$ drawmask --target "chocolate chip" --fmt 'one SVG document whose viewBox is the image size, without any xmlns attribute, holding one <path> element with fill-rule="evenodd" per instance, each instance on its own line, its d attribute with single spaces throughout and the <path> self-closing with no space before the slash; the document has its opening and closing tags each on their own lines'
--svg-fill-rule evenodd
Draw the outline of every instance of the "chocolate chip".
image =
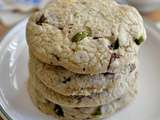
<svg viewBox="0 0 160 120">
<path fill-rule="evenodd" d="M 115 77 L 115 73 L 109 72 L 105 72 L 107 73 L 103 73 L 103 74 L 107 80 L 113 80 Z"/>
<path fill-rule="evenodd" d="M 43 14 L 36 23 L 38 25 L 42 25 L 42 24 L 47 18 L 43 15 L 45 14 Z"/>
<path fill-rule="evenodd" d="M 116 41 L 109 46 L 109 48 L 115 50 L 119 48 L 120 47 L 119 43 L 119 39 L 116 40 Z"/>
<path fill-rule="evenodd" d="M 64 113 L 62 108 L 60 108 L 62 107 L 56 104 L 54 107 L 54 109 L 55 113 L 59 116 L 64 117 Z"/>
<path fill-rule="evenodd" d="M 80 88 L 81 91 L 85 90 L 83 89 L 85 88 Z"/>
<path fill-rule="evenodd" d="M 93 37 L 93 39 L 98 39 L 103 37 Z"/>
<path fill-rule="evenodd" d="M 114 77 L 115 73 L 107 72 L 102 74 L 106 76 L 109 75 L 113 75 Z"/>
<path fill-rule="evenodd" d="M 98 39 L 100 37 L 93 37 L 93 39 Z"/>
<path fill-rule="evenodd" d="M 62 81 L 65 85 L 66 83 L 71 81 L 71 80 L 70 76 L 69 78 L 63 81 Z"/>
<path fill-rule="evenodd" d="M 63 27 L 58 27 L 59 30 L 63 30 Z"/>
<path fill-rule="evenodd" d="M 58 62 L 60 59 L 60 58 L 56 55 L 54 55 Z"/>
<path fill-rule="evenodd" d="M 73 109 L 80 110 L 80 108 L 76 107 Z"/>
</svg>

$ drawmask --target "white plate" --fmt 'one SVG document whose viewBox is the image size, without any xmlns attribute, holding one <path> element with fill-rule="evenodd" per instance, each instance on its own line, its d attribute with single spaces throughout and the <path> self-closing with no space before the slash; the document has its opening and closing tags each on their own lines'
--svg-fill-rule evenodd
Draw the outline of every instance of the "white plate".
<svg viewBox="0 0 160 120">
<path fill-rule="evenodd" d="M 4 117 L 5 117 L 9 120 L 53 120 L 53 118 L 45 115 L 37 110 L 33 105 L 28 95 L 26 88 L 26 83 L 28 76 L 28 69 L 27 65 L 28 61 L 28 51 L 27 45 L 25 39 L 25 32 L 26 20 L 20 23 L 11 30 L 2 41 L 0 48 L 0 110 Z M 160 90 L 160 53 L 159 55 L 160 47 L 160 35 L 158 31 L 151 25 L 147 23 L 148 40 L 141 49 L 140 56 L 140 62 L 139 93 L 135 101 L 129 106 L 109 119 L 110 120 L 160 120 L 160 103 L 159 105 L 160 98 L 160 94 L 158 93 Z"/>
</svg>

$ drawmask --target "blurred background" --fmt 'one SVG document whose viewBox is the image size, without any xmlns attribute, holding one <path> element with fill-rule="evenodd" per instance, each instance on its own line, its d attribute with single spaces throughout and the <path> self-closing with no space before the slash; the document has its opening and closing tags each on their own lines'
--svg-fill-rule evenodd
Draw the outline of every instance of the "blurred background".
<svg viewBox="0 0 160 120">
<path fill-rule="evenodd" d="M 23 19 L 30 15 L 33 12 L 38 11 L 38 10 L 43 8 L 45 5 L 54 0 L 0 0 L 0 38 L 13 26 L 18 22 Z M 159 27 L 160 29 L 160 0 L 118 0 L 116 1 L 122 4 L 129 4 L 135 6 L 141 13 L 145 18 L 150 20 L 151 21 L 155 23 L 155 25 Z"/>
</svg>

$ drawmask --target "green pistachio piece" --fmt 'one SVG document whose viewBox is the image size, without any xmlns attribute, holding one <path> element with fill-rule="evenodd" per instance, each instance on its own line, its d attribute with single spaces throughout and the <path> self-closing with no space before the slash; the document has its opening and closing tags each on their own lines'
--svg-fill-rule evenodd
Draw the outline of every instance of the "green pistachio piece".
<svg viewBox="0 0 160 120">
<path fill-rule="evenodd" d="M 139 38 L 134 40 L 137 45 L 140 45 L 143 41 L 144 43 L 144 39 L 142 35 L 140 38 L 139 36 Z"/>
<path fill-rule="evenodd" d="M 101 106 L 99 106 L 96 111 L 91 115 L 95 116 L 99 116 L 102 115 Z"/>
<path fill-rule="evenodd" d="M 85 32 L 79 32 L 73 36 L 72 41 L 73 42 L 78 42 L 82 40 L 88 36 L 89 36 L 88 32 L 84 31 Z"/>
<path fill-rule="evenodd" d="M 92 35 L 92 31 L 90 27 L 86 26 L 86 28 L 85 26 L 86 30 L 82 32 L 79 32 L 73 36 L 72 41 L 73 42 L 78 42 L 82 40 L 87 37 Z"/>
<path fill-rule="evenodd" d="M 60 107 L 62 106 L 56 105 L 55 105 L 54 109 L 55 113 L 59 116 L 64 117 L 64 113 L 62 108 Z"/>
</svg>

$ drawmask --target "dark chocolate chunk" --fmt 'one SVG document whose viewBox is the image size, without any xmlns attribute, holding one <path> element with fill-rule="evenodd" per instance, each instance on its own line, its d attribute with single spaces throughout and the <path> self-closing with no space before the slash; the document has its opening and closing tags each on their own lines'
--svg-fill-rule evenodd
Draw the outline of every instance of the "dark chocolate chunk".
<svg viewBox="0 0 160 120">
<path fill-rule="evenodd" d="M 63 27 L 58 27 L 59 30 L 63 30 Z"/>
<path fill-rule="evenodd" d="M 119 48 L 120 47 L 119 43 L 119 39 L 116 40 L 116 41 L 109 46 L 109 48 L 115 50 Z"/>
<path fill-rule="evenodd" d="M 55 113 L 59 116 L 64 117 L 64 113 L 62 107 L 56 104 L 54 107 L 54 109 Z"/>
<path fill-rule="evenodd" d="M 102 74 L 106 76 L 109 75 L 113 75 L 114 77 L 115 73 L 109 72 L 104 73 Z"/>
<path fill-rule="evenodd" d="M 93 37 L 93 39 L 98 39 L 103 37 L 95 37 L 97 36 Z"/>
<path fill-rule="evenodd" d="M 70 77 L 68 78 L 63 81 L 62 81 L 65 85 L 66 83 L 71 81 L 71 78 Z"/>
<path fill-rule="evenodd" d="M 60 58 L 56 55 L 54 55 L 58 62 L 60 59 Z"/>
<path fill-rule="evenodd" d="M 42 25 L 42 24 L 47 18 L 43 15 L 45 14 L 43 14 L 36 23 L 38 25 Z"/>
</svg>

